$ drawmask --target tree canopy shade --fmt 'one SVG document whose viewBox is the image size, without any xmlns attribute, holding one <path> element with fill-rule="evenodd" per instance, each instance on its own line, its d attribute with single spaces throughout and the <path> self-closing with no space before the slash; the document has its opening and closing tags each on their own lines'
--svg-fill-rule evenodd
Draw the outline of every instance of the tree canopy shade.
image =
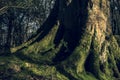
<svg viewBox="0 0 120 80">
<path fill-rule="evenodd" d="M 32 80 L 33 79 L 64 80 L 116 80 L 120 78 L 120 32 L 119 21 L 120 13 L 119 9 L 120 5 L 120 1 L 118 0 L 64 0 L 55 0 L 55 3 L 52 10 L 51 10 L 50 14 L 43 24 L 40 27 L 37 31 L 35 35 L 31 37 L 28 41 L 19 46 L 12 48 L 10 48 L 11 54 L 8 56 L 1 56 L 0 60 L 3 62 L 0 67 L 2 76 L 0 76 L 1 79 L 8 78 L 15 80 L 19 78 L 19 79 L 23 79 L 27 80 L 28 79 Z M 14 73 L 8 73 L 10 69 Z M 6 66 L 4 70 L 3 66 Z M 10 67 L 12 66 L 16 67 L 14 68 Z M 3 71 L 6 70 L 6 72 Z M 8 64 L 6 63 L 9 62 Z"/>
</svg>

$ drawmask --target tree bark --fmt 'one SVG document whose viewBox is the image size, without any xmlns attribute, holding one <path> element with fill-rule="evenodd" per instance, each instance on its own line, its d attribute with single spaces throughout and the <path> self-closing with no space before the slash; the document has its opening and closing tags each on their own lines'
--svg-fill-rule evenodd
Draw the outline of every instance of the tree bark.
<svg viewBox="0 0 120 80">
<path fill-rule="evenodd" d="M 41 28 L 37 31 L 38 37 L 29 45 L 34 45 L 35 47 L 36 41 L 40 43 L 39 47 L 40 46 L 42 45 L 42 49 L 47 49 L 48 52 L 44 51 L 40 52 L 41 48 L 40 47 L 38 52 L 33 50 L 34 53 L 39 53 L 43 54 L 49 53 L 54 54 L 56 55 L 52 56 L 51 60 L 54 65 L 58 65 L 60 66 L 56 69 L 62 68 L 66 73 L 68 73 L 76 79 L 78 80 L 82 78 L 81 77 L 80 75 L 84 74 L 88 75 L 88 72 L 92 74 L 98 79 L 103 80 L 110 79 L 114 77 L 116 78 L 120 78 L 120 50 L 119 43 L 117 42 L 120 37 L 118 34 L 117 36 L 118 38 L 115 37 L 114 33 L 114 27 L 112 23 L 114 22 L 112 16 L 116 14 L 110 13 L 113 12 L 111 6 L 112 2 L 108 0 L 60 0 L 56 0 L 55 6 L 54 7 L 50 15 L 46 21 Z M 54 45 L 49 49 L 48 50 L 49 45 Z M 115 31 L 115 33 L 120 33 L 117 31 Z M 27 45 L 28 48 L 32 46 Z M 25 47 L 27 53 L 27 50 L 29 53 L 29 48 L 28 51 Z M 25 50 L 23 49 L 22 48 L 21 52 Z M 117 25 L 115 29 L 118 28 Z"/>
</svg>

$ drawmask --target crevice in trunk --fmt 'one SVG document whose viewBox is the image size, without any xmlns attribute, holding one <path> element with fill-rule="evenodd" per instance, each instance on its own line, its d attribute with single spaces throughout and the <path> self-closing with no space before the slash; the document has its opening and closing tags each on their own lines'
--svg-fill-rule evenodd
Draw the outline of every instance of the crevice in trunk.
<svg viewBox="0 0 120 80">
<path fill-rule="evenodd" d="M 111 21 L 112 31 L 113 35 L 120 35 L 119 31 L 120 33 L 120 23 L 119 19 L 120 15 L 120 1 L 116 0 L 110 0 L 110 7 Z"/>
<path fill-rule="evenodd" d="M 63 38 L 65 31 L 64 26 L 65 25 L 61 24 L 60 25 L 57 32 L 54 40 L 54 45 L 55 43 L 56 47 L 60 44 L 60 42 Z"/>
<path fill-rule="evenodd" d="M 74 1 L 74 0 L 67 6 L 66 7 L 62 13 L 63 16 L 60 16 L 60 24 L 61 22 L 64 28 L 64 34 L 62 34 L 63 36 L 63 40 L 66 45 L 65 47 L 64 44 L 58 53 L 57 52 L 55 59 L 54 57 L 53 62 L 58 63 L 65 60 L 66 59 L 71 55 L 74 50 L 79 44 L 79 40 L 80 40 L 83 33 L 84 33 L 84 29 L 86 28 L 86 25 L 85 25 L 87 21 L 88 15 L 88 4 L 89 0 L 81 1 L 83 0 L 78 0 Z M 60 38 L 60 36 L 58 33 L 57 36 L 58 34 Z"/>
<path fill-rule="evenodd" d="M 119 71 L 120 74 L 120 60 L 117 60 L 116 63 L 117 67 Z"/>
</svg>

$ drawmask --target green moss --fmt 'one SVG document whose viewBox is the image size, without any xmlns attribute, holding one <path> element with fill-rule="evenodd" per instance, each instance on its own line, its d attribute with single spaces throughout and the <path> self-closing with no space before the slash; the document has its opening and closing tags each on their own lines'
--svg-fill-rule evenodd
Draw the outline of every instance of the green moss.
<svg viewBox="0 0 120 80">
<path fill-rule="evenodd" d="M 27 77 L 31 77 L 31 78 L 33 77 L 42 76 L 49 79 L 52 77 L 53 78 L 55 78 L 55 80 L 61 80 L 62 77 L 64 80 L 68 80 L 67 77 L 66 77 L 58 72 L 54 66 L 50 66 L 46 64 L 47 65 L 42 65 L 38 64 L 30 63 L 26 61 L 24 61 L 20 59 L 15 56 L 11 56 L 7 57 L 2 56 L 1 58 L 0 56 L 0 62 L 3 62 L 1 63 L 0 64 L 0 72 L 2 71 L 5 73 L 2 75 L 0 75 L 0 79 L 4 79 L 3 78 L 8 76 L 12 76 L 11 79 L 13 80 L 17 80 L 15 79 L 20 80 L 27 80 L 25 79 L 29 80 L 27 79 L 31 80 Z M 12 71 L 9 71 L 10 70 Z"/>
<path fill-rule="evenodd" d="M 83 80 L 98 80 L 90 73 L 84 73 L 86 72 L 79 74 L 79 77 Z"/>
<path fill-rule="evenodd" d="M 35 62 L 36 60 L 36 62 L 40 62 L 41 63 L 42 62 L 43 64 L 44 61 L 51 62 L 53 57 L 54 57 L 56 52 L 58 49 L 54 49 L 55 46 L 53 40 L 54 42 L 55 35 L 56 37 L 56 32 L 58 28 L 58 25 L 55 25 L 45 37 L 39 41 L 32 44 L 26 45 L 24 45 L 24 48 L 17 52 L 14 51 L 18 50 L 18 47 L 14 48 L 12 48 L 12 52 L 13 52 L 17 53 L 15 54 L 21 57 L 19 58 L 25 59 L 29 59 Z"/>
<path fill-rule="evenodd" d="M 12 74 L 12 78 L 14 78 L 11 80 L 17 80 L 15 79 L 19 80 L 17 79 L 24 80 L 29 79 L 28 76 L 30 77 L 33 76 L 42 76 L 49 79 L 52 77 L 53 78 L 55 78 L 55 80 L 60 80 L 64 79 L 65 80 L 70 80 L 62 74 L 58 72 L 54 66 L 50 66 L 51 62 L 52 64 L 52 59 L 58 51 L 59 50 L 61 46 L 59 44 L 59 47 L 55 48 L 53 47 L 55 47 L 53 42 L 56 35 L 56 30 L 57 32 L 58 27 L 56 24 L 51 30 L 48 35 L 46 35 L 43 39 L 38 42 L 36 42 L 32 44 L 31 45 L 31 41 L 26 43 L 27 44 L 24 44 L 15 48 L 11 48 L 11 52 L 15 54 L 14 56 L 0 58 L 0 62 L 4 62 L 0 64 L 4 64 L 1 66 L 0 65 L 0 70 L 9 70 L 7 69 L 12 68 L 12 70 L 14 70 L 14 66 L 19 67 L 17 68 L 21 71 L 17 72 L 15 73 L 17 74 Z M 34 39 L 35 40 L 37 37 Z M 7 73 L 9 74 L 8 71 Z M 18 51 L 19 50 L 21 51 Z"/>
<path fill-rule="evenodd" d="M 58 25 L 54 25 L 54 26 L 45 37 L 38 42 L 36 42 L 32 44 L 31 43 L 36 40 L 39 36 L 42 36 L 40 34 L 42 33 L 40 33 L 35 37 L 29 41 L 28 41 L 25 43 L 24 43 L 20 46 L 13 48 L 11 48 L 11 52 L 14 53 L 17 51 L 22 49 L 23 48 L 24 48 L 23 51 L 23 53 L 30 53 L 28 52 L 32 53 L 31 52 L 37 53 L 44 52 L 44 51 L 50 49 L 48 48 L 53 48 L 54 46 L 53 41 L 55 37 L 58 27 Z"/>
<path fill-rule="evenodd" d="M 12 48 L 11 49 L 11 53 L 14 53 L 23 48 L 29 46 L 35 39 L 36 41 L 36 37 L 37 39 L 40 34 L 37 35 L 37 36 L 33 38 L 19 46 Z"/>
<path fill-rule="evenodd" d="M 69 58 L 66 62 L 65 60 L 66 63 L 64 64 L 70 65 L 67 67 L 72 67 L 69 69 L 73 68 L 72 69 L 77 71 L 74 71 L 78 73 L 84 71 L 84 65 L 87 55 L 88 55 L 91 43 L 91 41 L 92 35 L 86 32 L 82 37 L 80 41 L 80 42 L 79 46 L 77 46 L 73 53 Z"/>
<path fill-rule="evenodd" d="M 91 80 L 93 80 L 91 79 L 96 80 L 93 76 L 89 75 L 86 74 L 86 77 L 85 74 L 84 74 L 80 73 L 85 71 L 84 67 L 85 61 L 87 57 L 89 52 L 92 39 L 92 34 L 91 34 L 87 32 L 85 32 L 80 41 L 80 42 L 79 46 L 77 46 L 73 53 L 72 53 L 68 59 L 63 62 L 62 62 L 61 66 L 63 66 L 65 71 L 67 72 L 76 78 L 76 79 L 87 80 L 90 78 Z"/>
<path fill-rule="evenodd" d="M 120 48 L 117 42 L 117 41 L 114 36 L 111 36 L 110 40 L 110 44 L 109 49 L 111 54 L 113 54 L 115 58 L 120 58 Z"/>
<path fill-rule="evenodd" d="M 70 80 L 62 74 L 59 73 L 59 71 L 56 75 L 58 79 L 59 80 Z"/>
</svg>

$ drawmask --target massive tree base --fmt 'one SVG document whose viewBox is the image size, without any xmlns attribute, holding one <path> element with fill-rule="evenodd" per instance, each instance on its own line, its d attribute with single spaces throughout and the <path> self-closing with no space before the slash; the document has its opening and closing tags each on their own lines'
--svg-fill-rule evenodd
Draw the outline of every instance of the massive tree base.
<svg viewBox="0 0 120 80">
<path fill-rule="evenodd" d="M 11 48 L 11 51 L 13 53 L 9 56 L 0 58 L 0 60 L 4 63 L 0 63 L 1 70 L 5 70 L 6 71 L 1 71 L 2 76 L 0 76 L 1 79 L 8 77 L 12 78 L 10 79 L 15 79 L 19 78 L 20 80 L 23 79 L 27 80 L 27 79 L 31 80 L 35 79 L 62 80 L 116 80 L 120 78 L 120 49 L 119 45 L 120 37 L 119 35 L 113 35 L 112 32 L 112 28 L 110 18 L 110 3 L 109 1 L 93 0 L 83 0 L 85 1 L 77 0 L 72 0 L 64 2 L 64 0 L 56 0 L 56 3 L 53 10 L 48 18 L 41 28 L 39 29 L 37 33 L 34 37 L 24 44 L 15 48 Z M 8 65 L 3 69 L 2 69 L 4 65 Z M 11 72 L 13 73 L 9 73 L 9 70 L 13 71 Z"/>
</svg>

